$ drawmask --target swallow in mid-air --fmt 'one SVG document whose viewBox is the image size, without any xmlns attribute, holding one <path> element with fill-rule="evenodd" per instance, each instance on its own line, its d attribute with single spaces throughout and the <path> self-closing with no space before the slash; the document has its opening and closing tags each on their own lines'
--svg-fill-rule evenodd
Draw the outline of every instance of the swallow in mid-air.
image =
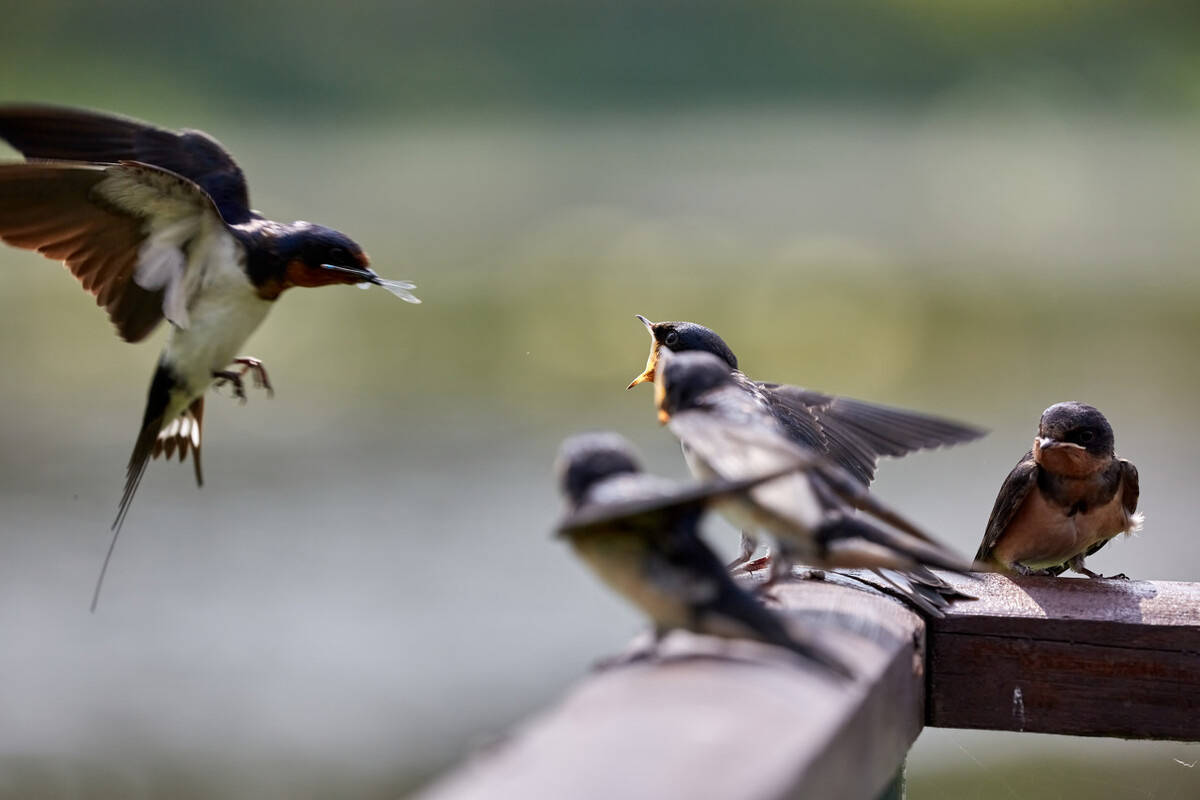
<svg viewBox="0 0 1200 800">
<path fill-rule="evenodd" d="M 723 339 L 712 330 L 696 323 L 669 321 L 655 323 L 637 314 L 651 335 L 651 348 L 644 371 L 629 384 L 629 388 L 654 380 L 662 353 L 697 351 L 711 353 L 725 363 L 739 389 L 750 396 L 775 419 L 788 438 L 800 445 L 824 453 L 866 487 L 873 481 L 878 460 L 882 456 L 899 457 L 915 451 L 966 442 L 982 437 L 985 431 L 969 425 L 920 413 L 827 394 L 795 386 L 752 380 L 738 369 L 738 359 Z M 758 543 L 750 532 L 743 530 L 742 551 L 732 566 L 738 566 L 751 558 Z"/>
<path fill-rule="evenodd" d="M 793 463 L 744 480 L 688 485 L 644 473 L 629 443 L 615 433 L 577 435 L 563 442 L 558 461 L 559 484 L 567 502 L 567 512 L 558 527 L 558 534 L 569 540 L 575 551 L 603 581 L 641 609 L 652 620 L 655 644 L 673 629 L 730 639 L 747 639 L 782 647 L 848 678 L 848 668 L 813 642 L 804 640 L 750 593 L 739 587 L 698 533 L 698 525 L 709 506 L 745 492 L 798 466 Z"/>
<path fill-rule="evenodd" d="M 770 472 L 790 463 L 804 462 L 806 467 L 756 487 L 721 507 L 722 513 L 743 531 L 767 530 L 778 544 L 772 559 L 772 578 L 789 573 L 794 561 L 818 567 L 900 570 L 911 583 L 929 575 L 933 586 L 944 582 L 927 569 L 933 567 L 962 572 L 969 567 L 958 557 L 873 496 L 861 482 L 830 459 L 793 441 L 761 396 L 746 392 L 739 386 L 725 361 L 705 351 L 660 355 L 655 382 L 655 402 L 660 419 L 680 441 L 691 471 L 703 479 L 737 480 Z M 897 584 L 896 588 L 925 610 L 936 615 L 941 604 L 918 591 Z"/>
<path fill-rule="evenodd" d="M 0 106 L 0 136 L 29 160 L 0 165 L 0 240 L 62 262 L 106 310 L 123 340 L 142 341 L 165 317 L 172 328 L 153 375 L 141 426 L 127 468 L 125 487 L 112 528 L 114 543 L 149 460 L 162 454 L 192 455 L 197 483 L 202 483 L 200 456 L 205 391 L 217 381 L 229 381 L 244 400 L 243 376 L 251 369 L 260 385 L 271 388 L 259 361 L 236 355 L 285 289 L 340 284 L 376 284 L 416 304 L 411 283 L 382 280 L 370 267 L 362 248 L 343 233 L 308 222 L 279 223 L 252 211 L 242 170 L 216 140 L 197 130 L 171 131 L 130 119 L 82 110 L 39 106 Z"/>
<path fill-rule="evenodd" d="M 1136 511 L 1140 490 L 1137 470 L 1132 463 L 1115 455 L 1114 432 L 1104 415 L 1094 407 L 1076 401 L 1053 405 L 1044 411 L 1033 446 L 1004 480 L 987 524 L 985 535 L 976 557 L 977 564 L 1023 575 L 1058 575 L 1068 568 L 1092 578 L 1103 577 L 1085 567 L 1084 560 L 1119 534 L 1139 531 L 1144 517 Z"/>
</svg>

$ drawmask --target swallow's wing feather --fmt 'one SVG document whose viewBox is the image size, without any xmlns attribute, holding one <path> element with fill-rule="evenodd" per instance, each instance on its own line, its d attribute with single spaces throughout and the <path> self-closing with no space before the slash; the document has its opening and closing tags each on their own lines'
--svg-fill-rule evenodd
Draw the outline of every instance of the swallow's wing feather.
<svg viewBox="0 0 1200 800">
<path fill-rule="evenodd" d="M 249 207 L 248 191 L 242 170 L 218 142 L 202 132 L 186 130 L 178 133 L 131 119 L 84 110 L 34 105 L 0 106 L 0 136 L 29 159 L 110 163 L 134 161 L 152 165 L 187 178 L 209 194 L 225 220 L 231 224 L 243 222 L 254 216 Z"/>
<path fill-rule="evenodd" d="M 1001 486 L 987 524 L 984 537 L 975 557 L 975 562 L 985 562 L 990 556 L 992 550 L 1015 517 L 1037 482 L 1037 464 L 1030 450 L 1010 472 Z"/>
<path fill-rule="evenodd" d="M 1126 459 L 1119 459 L 1122 469 L 1122 503 L 1127 513 L 1132 515 L 1136 512 L 1140 493 L 1139 475 L 1136 467 Z"/>
<path fill-rule="evenodd" d="M 794 386 L 760 382 L 760 387 L 777 413 L 787 421 L 790 433 L 801 443 L 818 448 L 863 483 L 868 485 L 873 479 L 878 459 L 883 456 L 902 456 L 917 450 L 939 447 L 973 440 L 985 435 L 982 429 L 938 417 L 849 398 L 830 395 Z"/>
<path fill-rule="evenodd" d="M 715 480 L 699 484 L 682 484 L 666 479 L 644 474 L 622 476 L 603 482 L 589 498 L 589 502 L 578 509 L 572 510 L 559 522 L 558 531 L 564 533 L 590 528 L 605 527 L 618 523 L 653 531 L 672 527 L 680 517 L 704 508 L 712 503 L 749 490 L 762 483 L 779 477 L 796 468 L 786 465 L 758 475 L 738 480 Z"/>
<path fill-rule="evenodd" d="M 0 165 L 0 240 L 63 262 L 106 310 L 124 340 L 135 342 L 147 336 L 165 315 L 181 328 L 187 326 L 187 283 L 184 279 L 188 247 L 202 236 L 231 237 L 207 194 L 189 180 L 149 165 L 128 163 L 105 167 L 47 162 Z"/>
</svg>

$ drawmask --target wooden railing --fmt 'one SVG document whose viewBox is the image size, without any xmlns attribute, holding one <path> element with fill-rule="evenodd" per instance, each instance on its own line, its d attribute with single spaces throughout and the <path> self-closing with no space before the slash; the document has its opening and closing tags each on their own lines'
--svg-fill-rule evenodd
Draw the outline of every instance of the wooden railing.
<svg viewBox="0 0 1200 800">
<path fill-rule="evenodd" d="M 726 644 L 678 633 L 668 639 L 661 659 L 598 671 L 580 682 L 558 705 L 523 724 L 505 740 L 480 753 L 430 787 L 423 796 L 440 800 L 519 798 L 676 798 L 845 798 L 857 800 L 902 795 L 901 771 L 906 753 L 924 725 L 1155 739 L 1200 741 L 1200 584 L 1041 578 L 1010 580 L 997 574 L 952 579 L 979 600 L 957 602 L 944 619 L 926 620 L 888 597 L 854 587 L 838 577 L 789 583 L 774 590 L 786 614 L 822 631 L 823 640 L 855 669 L 855 681 L 839 681 L 781 651 L 746 643 Z"/>
</svg>

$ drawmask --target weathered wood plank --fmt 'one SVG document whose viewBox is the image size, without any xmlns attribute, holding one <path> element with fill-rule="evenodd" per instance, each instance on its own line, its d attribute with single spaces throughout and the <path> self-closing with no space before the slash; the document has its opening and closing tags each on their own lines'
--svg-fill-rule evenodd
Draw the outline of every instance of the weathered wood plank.
<svg viewBox="0 0 1200 800">
<path fill-rule="evenodd" d="M 1130 738 L 1200 740 L 1200 616 L 1200 585 L 1184 583 L 1047 578 L 1012 578 L 984 574 L 977 582 L 954 578 L 955 583 L 981 599 L 954 605 L 944 620 L 930 620 L 928 638 L 929 726 L 1042 732 Z"/>
<path fill-rule="evenodd" d="M 667 660 L 618 667 L 587 677 L 560 703 L 428 789 L 424 797 L 445 800 L 560 797 L 576 798 L 740 798 L 770 800 L 794 797 L 875 799 L 889 785 L 922 726 L 924 712 L 923 621 L 892 600 L 830 583 L 812 581 L 780 587 L 776 594 L 800 625 L 820 626 L 830 647 L 855 668 L 855 682 L 838 681 L 776 649 L 741 643 L 724 649 L 739 660 L 682 657 L 711 650 L 715 641 L 679 634 L 669 638 Z"/>
</svg>

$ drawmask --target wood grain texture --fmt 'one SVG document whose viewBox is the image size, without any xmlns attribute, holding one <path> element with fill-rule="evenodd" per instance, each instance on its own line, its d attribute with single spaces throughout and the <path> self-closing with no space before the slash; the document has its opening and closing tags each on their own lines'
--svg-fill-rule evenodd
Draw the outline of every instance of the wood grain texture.
<svg viewBox="0 0 1200 800">
<path fill-rule="evenodd" d="M 728 644 L 677 633 L 667 639 L 664 660 L 616 667 L 587 677 L 556 707 L 535 718 L 431 787 L 423 797 L 444 800 L 523 798 L 728 798 L 767 799 L 805 797 L 861 799 L 875 797 L 888 785 L 922 726 L 924 708 L 923 651 L 924 626 L 920 618 L 890 599 L 824 582 L 810 581 L 780 587 L 777 594 L 795 624 L 820 627 L 830 648 L 853 666 L 857 679 L 841 682 L 781 650 L 747 643 Z M 711 657 L 715 648 L 736 660 Z"/>
<path fill-rule="evenodd" d="M 930 621 L 928 640 L 928 724 L 932 726 L 1024 731 L 1150 739 L 1200 740 L 1200 614 L 1200 585 L 1185 583 L 1048 578 L 1012 578 L 986 574 L 978 580 L 954 579 L 955 584 L 981 599 L 956 604 L 943 619 Z"/>
</svg>

